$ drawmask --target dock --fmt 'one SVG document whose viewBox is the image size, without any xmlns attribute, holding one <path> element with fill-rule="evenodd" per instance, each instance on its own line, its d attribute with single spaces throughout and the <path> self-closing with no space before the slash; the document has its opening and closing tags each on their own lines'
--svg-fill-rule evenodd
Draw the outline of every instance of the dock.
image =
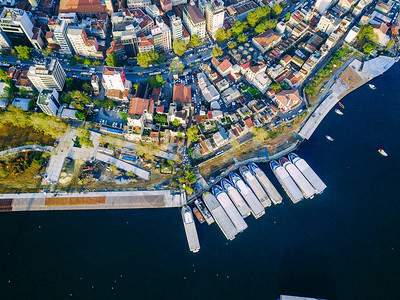
<svg viewBox="0 0 400 300">
<path fill-rule="evenodd" d="M 181 208 L 181 210 L 183 222 L 184 227 L 188 243 L 190 251 L 194 252 L 195 253 L 199 251 L 200 249 L 200 245 L 194 220 L 192 211 L 191 210 L 189 206 L 185 205 Z"/>
<path fill-rule="evenodd" d="M 296 167 L 293 163 L 292 163 L 286 158 L 281 158 L 280 160 L 281 164 L 286 170 L 295 182 L 302 192 L 304 197 L 304 198 L 309 199 L 307 198 L 312 198 L 316 192 L 314 188 L 313 187 L 304 176 Z"/>
<path fill-rule="evenodd" d="M 304 159 L 301 158 L 295 154 L 292 153 L 288 155 L 289 160 L 295 165 L 304 176 L 311 184 L 314 188 L 318 194 L 320 194 L 324 191 L 327 186 L 313 170 Z"/>
<path fill-rule="evenodd" d="M 249 163 L 249 168 L 253 174 L 257 179 L 265 190 L 269 196 L 271 200 L 275 205 L 278 204 L 282 203 L 283 198 L 282 197 L 275 187 L 271 182 L 264 172 L 254 163 Z"/>
<path fill-rule="evenodd" d="M 227 214 L 236 228 L 237 232 L 241 232 L 248 228 L 247 224 L 234 205 L 229 197 L 226 192 L 224 192 L 222 188 L 216 185 L 212 188 L 212 192 Z"/>
<path fill-rule="evenodd" d="M 256 196 L 251 190 L 245 183 L 237 173 L 231 172 L 229 175 L 232 182 L 243 197 L 249 206 L 253 215 L 256 219 L 260 217 L 265 214 L 265 210 Z"/>
<path fill-rule="evenodd" d="M 293 203 L 297 203 L 303 199 L 303 197 L 302 193 L 288 173 L 276 160 L 270 162 L 270 166 L 274 174 Z"/>
<path fill-rule="evenodd" d="M 221 179 L 221 184 L 226 193 L 228 193 L 229 196 L 232 201 L 242 216 L 244 218 L 248 217 L 251 213 L 250 209 L 243 198 L 237 190 L 230 181 L 226 179 Z"/>
<path fill-rule="evenodd" d="M 222 207 L 215 197 L 215 196 L 208 192 L 203 194 L 203 200 L 213 216 L 216 222 L 228 240 L 232 240 L 234 239 L 237 232 L 236 228 Z"/>
<path fill-rule="evenodd" d="M 239 168 L 239 170 L 243 178 L 253 191 L 261 203 L 264 207 L 268 207 L 272 204 L 267 194 L 262 187 L 258 181 L 255 177 L 246 166 L 243 166 Z"/>
</svg>

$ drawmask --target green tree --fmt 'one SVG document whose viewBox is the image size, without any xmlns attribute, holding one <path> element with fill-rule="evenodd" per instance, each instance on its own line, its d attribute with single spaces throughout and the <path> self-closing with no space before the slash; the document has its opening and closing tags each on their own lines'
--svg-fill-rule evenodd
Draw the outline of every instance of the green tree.
<svg viewBox="0 0 400 300">
<path fill-rule="evenodd" d="M 261 143 L 265 140 L 269 138 L 269 136 L 268 132 L 265 128 L 261 127 L 254 127 L 254 130 L 253 128 L 252 132 L 254 135 L 253 140 L 259 143 Z"/>
<path fill-rule="evenodd" d="M 11 79 L 8 76 L 8 75 L 7 71 L 6 71 L 2 69 L 0 69 L 0 79 L 5 82 L 7 82 Z"/>
<path fill-rule="evenodd" d="M 247 41 L 248 40 L 247 36 L 243 33 L 239 35 L 237 39 L 238 43 L 243 43 Z"/>
<path fill-rule="evenodd" d="M 282 89 L 281 85 L 280 85 L 277 83 L 272 83 L 270 86 L 271 90 L 272 88 L 276 93 L 280 93 L 278 92 L 282 91 Z"/>
<path fill-rule="evenodd" d="M 233 48 L 237 47 L 237 42 L 232 41 L 232 42 L 229 43 L 228 46 L 229 49 L 233 49 Z"/>
<path fill-rule="evenodd" d="M 192 142 L 196 142 L 198 139 L 198 128 L 197 126 L 193 126 L 193 127 L 187 129 L 186 133 L 188 137 L 188 139 Z"/>
<path fill-rule="evenodd" d="M 188 42 L 188 47 L 191 48 L 197 47 L 200 46 L 201 42 L 198 36 L 196 35 L 192 35 L 189 44 Z"/>
<path fill-rule="evenodd" d="M 120 62 L 119 57 L 114 51 L 113 53 L 109 54 L 106 59 L 106 62 L 108 66 L 116 67 L 119 66 Z"/>
<path fill-rule="evenodd" d="M 77 128 L 77 135 L 79 139 L 79 141 L 81 145 L 86 147 L 87 148 L 93 147 L 93 143 L 91 139 L 91 133 L 86 126 L 80 126 L 82 127 Z"/>
<path fill-rule="evenodd" d="M 87 58 L 86 57 L 83 61 L 83 64 L 88 66 L 92 64 L 91 60 Z"/>
<path fill-rule="evenodd" d="M 377 48 L 377 46 L 371 43 L 366 43 L 365 45 L 364 43 L 363 50 L 364 52 L 368 57 L 372 51 Z"/>
<path fill-rule="evenodd" d="M 277 23 L 277 21 L 272 19 L 268 19 L 270 20 L 266 20 L 264 23 L 266 27 L 266 29 L 274 29 L 276 27 Z"/>
<path fill-rule="evenodd" d="M 72 57 L 69 62 L 70 63 L 68 64 L 73 66 L 77 64 L 78 62 L 76 58 L 74 57 Z"/>
<path fill-rule="evenodd" d="M 262 6 L 256 9 L 256 13 L 257 13 L 259 19 L 263 19 L 269 17 L 271 10 L 269 6 L 265 5 L 263 6 Z"/>
<path fill-rule="evenodd" d="M 226 31 L 220 28 L 216 30 L 215 40 L 219 43 L 221 43 L 225 41 L 230 39 L 232 34 L 231 30 L 227 29 L 229 30 Z"/>
<path fill-rule="evenodd" d="M 22 87 L 19 89 L 19 93 L 22 98 L 24 98 L 28 96 L 28 94 L 27 90 Z"/>
<path fill-rule="evenodd" d="M 157 113 L 154 117 L 154 120 L 155 122 L 160 124 L 163 125 L 167 123 L 167 115 L 163 114 L 161 114 Z"/>
<path fill-rule="evenodd" d="M 122 119 L 126 121 L 127 119 L 127 113 L 121 111 L 120 113 L 122 118 Z"/>
<path fill-rule="evenodd" d="M 258 15 L 256 11 L 254 10 L 253 10 L 248 13 L 246 18 L 248 23 L 251 27 L 255 27 L 256 25 L 260 20 Z"/>
<path fill-rule="evenodd" d="M 91 103 L 91 99 L 88 94 L 85 93 L 78 90 L 76 90 L 71 92 L 72 102 L 71 104 L 76 108 L 79 110 L 84 110 L 86 105 L 90 103 Z"/>
<path fill-rule="evenodd" d="M 4 95 L 7 100 L 7 103 L 10 104 L 16 96 L 17 92 L 18 92 L 18 88 L 16 87 L 15 86 L 14 82 L 10 81 L 7 86 L 4 87 L 3 92 L 4 92 L 3 97 Z"/>
<path fill-rule="evenodd" d="M 30 60 L 31 58 L 32 49 L 26 46 L 18 45 L 20 46 L 15 46 L 15 49 L 17 53 L 19 59 L 22 60 Z"/>
<path fill-rule="evenodd" d="M 179 120 L 178 119 L 174 119 L 174 122 L 173 120 L 172 124 L 174 127 L 178 127 L 180 124 Z"/>
<path fill-rule="evenodd" d="M 183 63 L 178 59 L 180 58 L 174 58 L 171 64 L 172 71 L 176 74 L 179 74 L 183 72 L 184 68 L 184 67 Z"/>
<path fill-rule="evenodd" d="M 159 55 L 159 57 L 154 61 L 158 64 L 163 64 L 166 60 L 165 56 L 163 55 Z"/>
<path fill-rule="evenodd" d="M 82 90 L 87 93 L 89 93 L 93 92 L 93 88 L 91 84 L 89 84 L 86 80 L 82 85 Z"/>
<path fill-rule="evenodd" d="M 165 82 L 161 74 L 158 74 L 154 77 L 150 77 L 148 78 L 148 82 L 152 88 L 157 87 L 162 87 Z"/>
<path fill-rule="evenodd" d="M 216 46 L 215 46 L 212 51 L 211 54 L 214 57 L 218 57 L 222 55 L 223 53 L 222 49 L 220 47 Z"/>
<path fill-rule="evenodd" d="M 101 62 L 97 60 L 96 60 L 91 64 L 94 66 L 101 66 Z"/>
<path fill-rule="evenodd" d="M 113 100 L 108 98 L 104 100 L 103 103 L 103 107 L 107 109 L 111 109 L 111 108 L 115 107 L 115 104 Z"/>
<path fill-rule="evenodd" d="M 283 7 L 279 4 L 281 3 L 277 3 L 275 4 L 274 4 L 271 10 L 272 11 L 272 15 L 274 18 L 278 18 L 283 10 Z"/>
<path fill-rule="evenodd" d="M 237 21 L 232 27 L 232 35 L 236 37 L 237 37 L 241 34 L 242 34 L 244 30 L 244 26 L 242 22 L 241 21 Z"/>
<path fill-rule="evenodd" d="M 290 16 L 291 16 L 289 12 L 288 12 L 285 17 L 285 21 L 288 22 L 290 20 Z"/>
<path fill-rule="evenodd" d="M 260 34 L 266 31 L 266 25 L 263 23 L 258 24 L 255 28 L 255 32 L 259 34 Z"/>
<path fill-rule="evenodd" d="M 159 57 L 159 54 L 155 51 L 150 51 L 148 52 L 142 52 L 137 55 L 137 60 L 140 66 L 147 68 L 149 65 L 155 63 Z"/>
<path fill-rule="evenodd" d="M 176 55 L 181 56 L 186 52 L 187 47 L 186 43 L 182 40 L 174 40 L 173 43 L 173 50 Z"/>
<path fill-rule="evenodd" d="M 75 116 L 77 119 L 85 121 L 86 117 L 86 114 L 84 112 L 80 111 L 76 111 L 75 114 Z"/>
</svg>

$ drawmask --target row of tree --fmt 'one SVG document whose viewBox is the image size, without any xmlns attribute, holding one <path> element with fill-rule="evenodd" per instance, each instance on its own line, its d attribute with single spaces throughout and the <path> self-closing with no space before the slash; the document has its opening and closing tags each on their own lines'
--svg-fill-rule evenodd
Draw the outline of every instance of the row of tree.
<svg viewBox="0 0 400 300">
<path fill-rule="evenodd" d="M 173 50 L 176 55 L 181 56 L 185 53 L 187 49 L 189 49 L 200 46 L 201 42 L 198 36 L 196 35 L 192 35 L 190 40 L 188 44 L 187 44 L 182 40 L 174 40 L 173 43 Z"/>
</svg>

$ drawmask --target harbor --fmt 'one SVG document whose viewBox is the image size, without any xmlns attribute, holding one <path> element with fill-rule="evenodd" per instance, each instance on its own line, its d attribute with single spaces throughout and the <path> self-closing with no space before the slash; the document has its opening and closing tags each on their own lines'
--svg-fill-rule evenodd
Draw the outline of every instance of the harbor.
<svg viewBox="0 0 400 300">
<path fill-rule="evenodd" d="M 196 211 L 197 219 L 200 225 L 204 223 L 206 219 L 209 219 L 208 225 L 212 224 L 211 220 L 215 220 L 222 232 L 228 240 L 233 240 L 238 233 L 244 231 L 248 226 L 244 219 L 251 214 L 257 219 L 267 213 L 264 207 L 270 207 L 271 203 L 278 204 L 283 203 L 283 198 L 279 192 L 272 183 L 265 172 L 258 167 L 255 163 L 251 163 L 247 166 L 241 166 L 239 169 L 240 175 L 234 172 L 229 173 L 228 178 L 223 178 L 219 184 L 215 184 L 211 189 L 211 193 L 206 191 L 202 195 L 202 201 L 199 198 L 194 201 Z M 320 194 L 326 189 L 326 185 L 312 169 L 306 161 L 293 153 L 289 153 L 288 158 L 280 157 L 277 162 L 274 160 L 270 162 L 272 172 L 276 177 L 282 188 L 286 193 L 288 197 L 294 204 L 304 199 L 313 198 L 315 194 Z M 268 206 L 265 205 L 265 198 L 271 199 Z M 192 251 L 189 240 L 191 238 L 187 236 L 190 250 Z M 187 224 L 184 224 L 186 230 Z"/>
</svg>

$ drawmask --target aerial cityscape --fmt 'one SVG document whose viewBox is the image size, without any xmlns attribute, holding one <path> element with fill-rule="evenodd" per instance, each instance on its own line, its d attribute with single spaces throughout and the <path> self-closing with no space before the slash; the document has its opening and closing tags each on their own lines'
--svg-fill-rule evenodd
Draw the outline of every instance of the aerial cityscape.
<svg viewBox="0 0 400 300">
<path fill-rule="evenodd" d="M 209 255 L 216 243 L 228 246 L 251 238 L 263 229 L 284 220 L 285 210 L 291 212 L 293 224 L 299 224 L 301 217 L 293 218 L 297 213 L 310 214 L 324 202 L 332 202 L 338 190 L 347 185 L 346 180 L 332 179 L 327 169 L 336 169 L 339 163 L 327 154 L 331 151 L 345 155 L 372 138 L 374 132 L 381 138 L 363 149 L 384 163 L 396 157 L 396 146 L 383 139 L 384 131 L 397 118 L 390 115 L 399 109 L 398 102 L 389 105 L 385 97 L 399 94 L 396 84 L 399 52 L 400 1 L 386 0 L 98 0 L 0 0 L 0 205 L 1 217 L 26 214 L 41 220 L 69 216 L 96 217 L 99 213 L 105 221 L 108 213 L 135 214 L 137 219 L 157 221 L 155 216 L 169 210 L 181 224 L 168 227 L 179 234 L 182 243 L 178 245 L 189 265 L 204 251 Z M 274 290 L 273 298 L 282 300 L 363 298 L 351 291 L 346 297 L 322 289 L 305 290 L 286 285 L 281 291 Z M 365 136 L 351 150 L 352 138 L 345 143 L 340 134 L 351 134 L 360 127 L 366 130 L 353 141 Z M 345 176 L 352 176 L 356 162 L 343 162 Z M 28 297 L 29 293 L 16 295 L 8 285 L 3 298 Z M 73 297 L 73 292 L 57 293 L 54 286 L 53 298 Z M 77 297 L 96 298 L 100 296 L 86 292 Z M 151 236 L 153 230 L 144 228 L 145 223 L 135 223 Z M 5 227 L 14 227 L 13 222 L 2 221 Z M 0 256 L 11 256 L 8 247 Z M 114 296 L 97 291 L 106 299 Z M 209 240 L 215 229 L 217 239 Z M 387 164 L 382 174 L 390 174 Z M 281 217 L 275 217 L 276 211 L 281 209 Z M 11 279 L 4 279 L 4 285 L 12 283 Z M 126 291 L 118 297 L 129 297 Z M 378 81 L 391 87 L 378 86 Z M 4 237 L 3 244 L 11 242 Z"/>
</svg>

